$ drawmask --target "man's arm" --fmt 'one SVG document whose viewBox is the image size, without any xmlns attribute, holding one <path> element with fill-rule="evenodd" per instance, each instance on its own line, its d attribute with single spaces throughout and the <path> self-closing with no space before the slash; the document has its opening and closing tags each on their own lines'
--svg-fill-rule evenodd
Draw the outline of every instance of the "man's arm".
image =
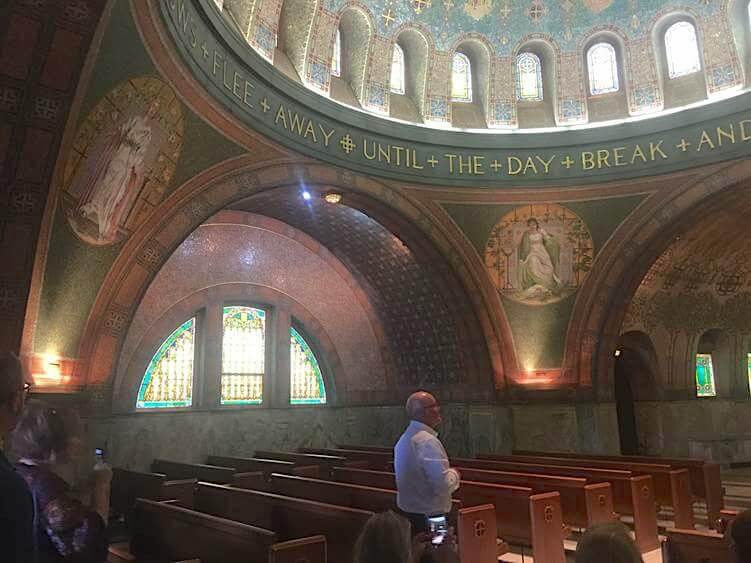
<svg viewBox="0 0 751 563">
<path fill-rule="evenodd" d="M 416 447 L 418 456 L 423 470 L 432 486 L 438 490 L 445 490 L 450 494 L 459 488 L 460 475 L 457 470 L 450 468 L 448 459 L 445 454 L 445 452 L 436 438 L 419 442 Z"/>
</svg>

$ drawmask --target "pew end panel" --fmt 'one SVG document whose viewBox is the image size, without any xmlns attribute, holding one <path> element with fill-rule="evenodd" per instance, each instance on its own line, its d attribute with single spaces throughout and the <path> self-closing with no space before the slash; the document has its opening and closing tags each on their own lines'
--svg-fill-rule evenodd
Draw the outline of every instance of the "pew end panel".
<svg viewBox="0 0 751 563">
<path fill-rule="evenodd" d="M 529 497 L 532 532 L 533 559 L 547 563 L 565 563 L 565 554 L 563 546 L 563 541 L 566 534 L 563 520 L 559 493 L 542 493 Z"/>
<path fill-rule="evenodd" d="M 587 527 L 600 523 L 609 522 L 615 520 L 617 516 L 614 510 L 612 491 L 611 487 L 609 483 L 597 483 L 584 485 L 584 498 L 586 506 L 587 521 Z"/>
<path fill-rule="evenodd" d="M 269 549 L 269 563 L 327 563 L 327 545 L 325 536 L 320 535 L 310 537 L 287 541 L 274 544 Z"/>
<path fill-rule="evenodd" d="M 497 563 L 498 557 L 498 548 L 495 532 L 497 528 L 495 508 L 491 503 L 472 507 L 459 509 L 457 528 L 460 563 Z"/>
<path fill-rule="evenodd" d="M 671 528 L 666 530 L 665 534 L 666 538 L 663 548 L 663 563 L 734 563 L 734 558 L 731 552 L 729 545 L 723 536 L 713 531 L 688 530 Z"/>
<path fill-rule="evenodd" d="M 633 510 L 635 538 L 637 545 L 642 553 L 657 549 L 659 546 L 656 503 L 651 475 L 642 475 L 629 478 L 630 494 Z"/>
<path fill-rule="evenodd" d="M 682 529 L 693 529 L 695 525 L 693 506 L 693 498 L 689 473 L 687 469 L 670 470 L 669 476 L 675 527 Z"/>
</svg>

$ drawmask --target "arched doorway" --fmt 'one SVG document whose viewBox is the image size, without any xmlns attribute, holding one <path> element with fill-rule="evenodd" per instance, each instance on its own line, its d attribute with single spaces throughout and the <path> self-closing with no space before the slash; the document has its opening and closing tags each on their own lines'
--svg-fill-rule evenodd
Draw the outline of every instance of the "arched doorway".
<svg viewBox="0 0 751 563">
<path fill-rule="evenodd" d="M 630 331 L 621 335 L 616 353 L 614 377 L 615 381 L 615 393 L 621 453 L 625 455 L 640 454 L 640 443 L 637 422 L 637 401 L 652 398 L 657 385 L 658 358 L 650 337 L 646 333 L 639 331 Z"/>
</svg>

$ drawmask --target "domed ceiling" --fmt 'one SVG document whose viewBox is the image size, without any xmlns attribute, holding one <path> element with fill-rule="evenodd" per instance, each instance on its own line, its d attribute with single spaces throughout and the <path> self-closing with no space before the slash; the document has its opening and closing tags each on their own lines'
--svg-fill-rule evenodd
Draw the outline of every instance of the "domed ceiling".
<svg viewBox="0 0 751 563">
<path fill-rule="evenodd" d="M 674 3 L 657 0 L 366 0 L 360 3 L 367 6 L 375 18 L 379 34 L 389 36 L 406 24 L 415 24 L 430 31 L 437 49 L 449 51 L 456 40 L 469 33 L 483 35 L 499 53 L 510 52 L 524 38 L 533 34 L 545 34 L 555 41 L 562 50 L 575 50 L 580 41 L 591 33 L 594 28 L 615 27 L 628 37 L 637 37 L 649 32 L 654 19 L 664 13 Z M 699 16 L 710 16 L 722 9 L 719 0 L 688 0 L 674 5 L 684 12 L 690 11 Z M 350 2 L 346 0 L 325 0 L 325 8 L 336 13 Z"/>
</svg>

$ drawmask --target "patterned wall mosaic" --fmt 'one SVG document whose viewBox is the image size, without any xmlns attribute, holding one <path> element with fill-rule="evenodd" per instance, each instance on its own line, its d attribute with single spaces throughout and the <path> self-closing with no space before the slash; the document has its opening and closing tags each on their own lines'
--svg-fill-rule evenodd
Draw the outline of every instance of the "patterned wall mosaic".
<svg viewBox="0 0 751 563">
<path fill-rule="evenodd" d="M 696 21 L 702 48 L 703 68 L 709 95 L 742 85 L 744 77 L 730 25 L 729 0 L 689 0 L 681 3 L 652 0 L 567 0 L 554 2 L 549 0 L 316 0 L 317 12 L 312 22 L 307 18 L 300 18 L 298 36 L 306 38 L 307 54 L 302 62 L 296 55 L 301 49 L 288 49 L 299 74 L 311 86 L 328 95 L 330 86 L 330 63 L 333 51 L 333 36 L 343 15 L 354 11 L 368 23 L 360 32 L 351 29 L 346 32 L 361 36 L 367 31 L 373 56 L 368 57 L 365 85 L 352 88 L 364 108 L 387 114 L 389 105 L 388 63 L 391 59 L 391 46 L 405 29 L 420 30 L 429 45 L 427 91 L 420 111 L 428 122 L 451 122 L 449 95 L 451 54 L 464 43 L 473 42 L 489 46 L 489 60 L 478 64 L 487 65 L 489 75 L 483 80 L 491 85 L 488 99 L 482 105 L 488 127 L 517 127 L 517 102 L 513 87 L 513 60 L 519 49 L 533 41 L 545 42 L 554 52 L 555 78 L 557 92 L 553 101 L 557 125 L 579 124 L 588 122 L 587 94 L 583 50 L 595 34 L 605 33 L 620 45 L 620 59 L 625 68 L 628 113 L 635 115 L 662 110 L 664 99 L 653 42 L 656 26 L 669 14 L 682 14 Z M 267 58 L 274 60 L 270 44 L 280 32 L 273 22 L 281 0 L 257 0 L 246 38 Z"/>
<path fill-rule="evenodd" d="M 450 277 L 439 264 L 421 260 L 398 238 L 373 219 L 348 206 L 327 204 L 316 198 L 305 204 L 296 192 L 284 198 L 273 192 L 258 197 L 243 205 L 244 209 L 264 214 L 288 223 L 312 236 L 329 249 L 364 281 L 375 310 L 382 320 L 400 383 L 410 385 L 425 383 L 448 384 L 461 382 L 468 367 L 462 351 L 471 349 L 467 339 L 472 337 L 462 327 L 462 319 L 472 315 L 470 302 L 465 294 L 458 295 L 447 288 Z"/>
</svg>

